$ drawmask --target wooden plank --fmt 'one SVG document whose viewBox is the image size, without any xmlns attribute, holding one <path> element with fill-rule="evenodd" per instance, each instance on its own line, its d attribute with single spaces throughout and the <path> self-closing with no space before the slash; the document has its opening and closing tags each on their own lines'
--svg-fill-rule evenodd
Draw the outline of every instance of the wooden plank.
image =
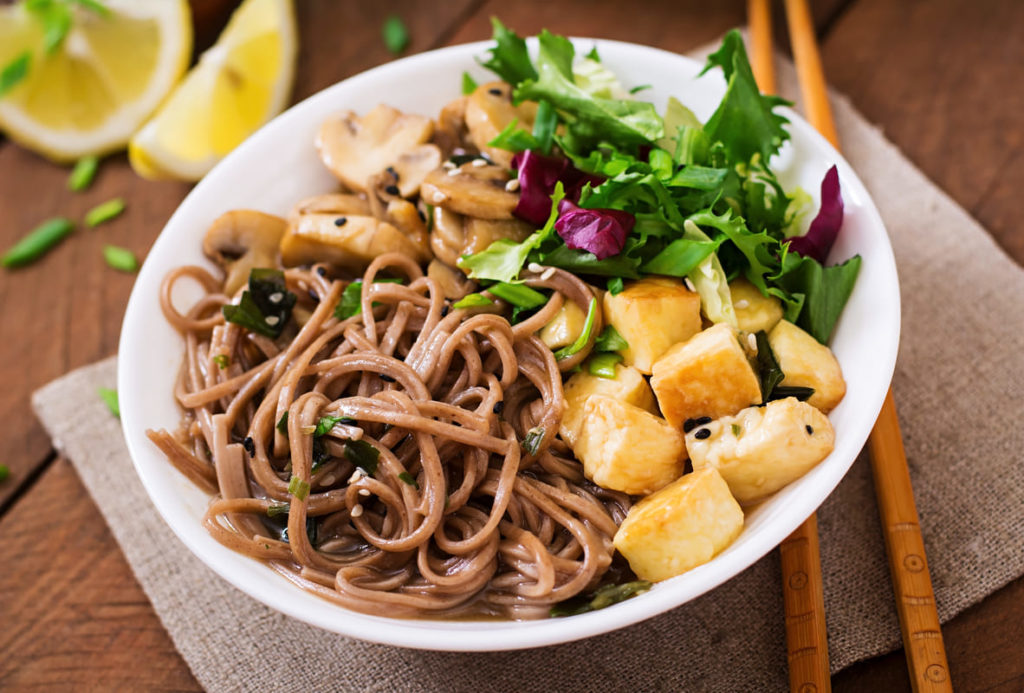
<svg viewBox="0 0 1024 693">
<path fill-rule="evenodd" d="M 0 688 L 7 690 L 36 688 L 50 690 L 201 690 L 172 643 L 74 470 L 64 460 L 58 460 L 46 471 L 30 493 L 20 499 L 0 521 L 0 565 L 0 624 Z"/>
</svg>

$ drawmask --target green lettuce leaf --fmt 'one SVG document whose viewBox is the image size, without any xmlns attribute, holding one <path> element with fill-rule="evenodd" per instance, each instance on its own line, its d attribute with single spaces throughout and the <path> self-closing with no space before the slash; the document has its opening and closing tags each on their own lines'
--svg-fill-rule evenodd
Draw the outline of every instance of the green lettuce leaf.
<svg viewBox="0 0 1024 693">
<path fill-rule="evenodd" d="M 510 84 L 515 85 L 526 80 L 537 79 L 537 73 L 530 59 L 525 40 L 520 37 L 503 25 L 497 17 L 491 17 L 495 47 L 490 49 L 491 57 L 480 65 L 497 74 L 501 79 Z"/>
</svg>

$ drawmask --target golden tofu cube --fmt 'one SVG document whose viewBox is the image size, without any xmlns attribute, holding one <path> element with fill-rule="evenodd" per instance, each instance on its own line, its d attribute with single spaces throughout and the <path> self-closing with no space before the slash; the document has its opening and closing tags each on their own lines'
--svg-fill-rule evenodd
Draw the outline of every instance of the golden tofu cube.
<svg viewBox="0 0 1024 693">
<path fill-rule="evenodd" d="M 846 387 L 840 366 L 829 347 L 820 343 L 804 330 L 787 321 L 780 321 L 768 335 L 770 345 L 785 376 L 781 386 L 797 386 L 814 388 L 814 394 L 806 401 L 811 405 L 826 413 L 832 410 L 844 398 Z"/>
<path fill-rule="evenodd" d="M 683 474 L 686 457 L 685 444 L 681 434 L 662 419 L 636 406 L 602 395 L 594 395 L 588 398 L 584 407 L 583 420 L 574 452 L 583 465 L 585 476 L 600 486 L 634 495 L 650 494 L 670 483 Z"/>
<path fill-rule="evenodd" d="M 680 280 L 661 278 L 648 278 L 632 283 L 616 296 L 607 291 L 604 297 L 604 316 L 607 324 L 611 324 L 628 343 L 629 347 L 621 352 L 626 365 L 633 366 L 646 375 L 651 373 L 654 362 L 675 344 L 688 339 L 701 330 L 700 301 L 699 295 L 687 289 Z"/>
<path fill-rule="evenodd" d="M 613 543 L 639 578 L 656 582 L 679 575 L 709 561 L 728 546 L 741 533 L 744 522 L 743 511 L 731 494 L 726 483 L 714 468 L 707 468 L 684 476 L 634 505 L 614 536 Z"/>
<path fill-rule="evenodd" d="M 302 215 L 293 221 L 281 241 L 280 247 L 283 263 L 288 266 L 326 262 L 342 269 L 361 273 L 378 255 L 392 251 L 401 252 L 423 263 L 428 259 L 425 250 L 391 224 L 369 216 L 350 215 L 342 217 L 336 215 L 312 213 Z M 339 219 L 344 219 L 341 225 L 337 223 Z"/>
<path fill-rule="evenodd" d="M 550 349 L 555 350 L 572 344 L 582 332 L 586 321 L 586 315 L 575 301 L 567 300 L 554 316 L 539 332 L 539 337 Z"/>
<path fill-rule="evenodd" d="M 771 401 L 765 407 L 753 407 L 695 428 L 686 434 L 686 444 L 695 470 L 713 468 L 719 471 L 737 500 L 745 504 L 761 500 L 800 477 L 826 457 L 834 447 L 834 429 L 826 416 L 813 406 L 793 398 Z"/>
<path fill-rule="evenodd" d="M 562 438 L 570 447 L 575 446 L 583 421 L 586 402 L 592 395 L 603 395 L 637 407 L 653 414 L 658 414 L 653 392 L 642 374 L 634 368 L 617 364 L 615 368 L 615 378 L 611 379 L 596 376 L 584 371 L 577 373 L 570 377 L 563 387 L 566 406 L 561 422 L 559 431 Z"/>
<path fill-rule="evenodd" d="M 651 382 L 663 416 L 674 426 L 681 428 L 687 420 L 706 416 L 713 418 L 733 414 L 748 406 L 761 403 L 760 383 L 739 341 L 736 329 L 725 323 L 719 323 L 699 333 L 684 343 L 674 346 L 654 364 Z"/>
<path fill-rule="evenodd" d="M 781 301 L 775 297 L 765 296 L 753 285 L 745 279 L 741 278 L 730 283 L 730 291 L 739 330 L 744 332 L 755 333 L 762 330 L 766 332 L 770 331 L 783 317 L 783 309 Z"/>
</svg>

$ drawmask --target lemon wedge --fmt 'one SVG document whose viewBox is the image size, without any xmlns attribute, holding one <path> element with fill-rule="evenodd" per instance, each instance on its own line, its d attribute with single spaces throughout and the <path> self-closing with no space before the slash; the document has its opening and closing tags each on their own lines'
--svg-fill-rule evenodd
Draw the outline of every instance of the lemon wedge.
<svg viewBox="0 0 1024 693">
<path fill-rule="evenodd" d="M 42 49 L 44 28 L 22 3 L 0 7 L 0 66 L 28 52 L 31 56 L 27 77 L 0 98 L 0 127 L 14 140 L 59 162 L 69 161 L 90 154 L 100 154 L 123 147 L 178 82 L 187 67 L 192 48 L 191 16 L 187 0 L 104 0 L 110 12 L 100 14 L 82 6 L 72 6 L 72 26 L 59 47 L 49 55 Z"/>
<path fill-rule="evenodd" d="M 245 0 L 232 16 L 216 44 L 204 53 L 198 62 L 155 115 L 132 139 L 129 145 L 129 159 L 136 172 L 146 178 L 176 178 L 184 180 L 198 180 L 223 157 L 284 107 L 288 99 L 294 72 L 297 44 L 291 0 Z"/>
</svg>

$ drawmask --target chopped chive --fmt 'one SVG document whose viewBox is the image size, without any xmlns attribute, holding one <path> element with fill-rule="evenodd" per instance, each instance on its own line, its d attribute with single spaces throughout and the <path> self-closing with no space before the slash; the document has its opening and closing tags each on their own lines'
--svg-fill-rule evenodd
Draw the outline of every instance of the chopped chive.
<svg viewBox="0 0 1024 693">
<path fill-rule="evenodd" d="M 615 366 L 624 359 L 620 354 L 616 353 L 607 352 L 593 355 L 588 362 L 588 372 L 592 375 L 603 378 L 610 379 L 615 379 L 616 375 Z"/>
<path fill-rule="evenodd" d="M 288 435 L 288 417 L 289 413 L 288 410 L 285 410 L 276 425 L 277 430 L 283 435 L 286 436 Z"/>
<path fill-rule="evenodd" d="M 5 253 L 0 263 L 5 267 L 15 267 L 29 264 L 43 255 L 52 248 L 61 240 L 73 231 L 75 225 L 68 219 L 60 217 L 45 221 L 24 237 Z"/>
<path fill-rule="evenodd" d="M 85 216 L 85 224 L 90 227 L 95 227 L 102 223 L 112 220 L 121 214 L 125 208 L 125 204 L 123 198 L 114 198 L 95 207 L 88 211 Z"/>
<path fill-rule="evenodd" d="M 304 500 L 308 495 L 310 489 L 310 485 L 308 482 L 302 481 L 299 477 L 293 476 L 289 482 L 288 493 L 300 500 Z"/>
<path fill-rule="evenodd" d="M 230 363 L 230 358 L 225 354 L 219 354 L 213 357 L 213 362 L 222 370 L 227 368 Z"/>
<path fill-rule="evenodd" d="M 10 476 L 10 472 L 9 467 L 5 464 L 0 464 L 0 482 L 4 481 Z"/>
<path fill-rule="evenodd" d="M 125 272 L 130 273 L 137 271 L 138 267 L 138 262 L 133 252 L 125 248 L 106 244 L 103 248 L 103 253 L 106 263 L 114 269 Z"/>
<path fill-rule="evenodd" d="M 493 301 L 480 293 L 472 293 L 464 297 L 452 305 L 452 309 L 461 309 L 488 306 L 493 305 Z"/>
<path fill-rule="evenodd" d="M 555 352 L 555 356 L 556 360 L 561 360 L 570 357 L 585 348 L 590 339 L 595 321 L 597 308 L 596 299 L 592 298 L 589 305 L 585 320 L 583 329 L 575 341 L 570 345 Z"/>
<path fill-rule="evenodd" d="M 269 517 L 275 517 L 284 514 L 288 514 L 291 505 L 287 503 L 282 504 L 273 504 L 268 507 L 266 512 Z"/>
<path fill-rule="evenodd" d="M 399 54 L 408 46 L 409 40 L 409 35 L 408 30 L 404 22 L 398 15 L 392 14 L 385 21 L 382 27 L 382 36 L 387 49 L 394 54 Z"/>
<path fill-rule="evenodd" d="M 78 160 L 75 165 L 69 176 L 67 185 L 68 189 L 75 192 L 79 192 L 89 187 L 94 179 L 98 169 L 99 159 L 95 156 L 85 156 Z"/>
<path fill-rule="evenodd" d="M 522 442 L 523 449 L 530 455 L 535 455 L 538 451 L 541 443 L 545 435 L 545 429 L 541 427 L 536 427 L 529 430 Z"/>
<path fill-rule="evenodd" d="M 0 98 L 27 77 L 31 63 L 32 56 L 31 51 L 25 51 L 6 64 L 0 71 Z"/>
<path fill-rule="evenodd" d="M 399 480 L 400 480 L 408 485 L 415 487 L 416 491 L 420 489 L 419 485 L 415 478 L 408 472 L 401 472 L 398 476 Z"/>
<path fill-rule="evenodd" d="M 734 436 L 738 438 L 742 436 L 743 431 L 742 427 L 738 424 L 733 423 L 735 424 L 731 424 L 731 429 Z"/>
<path fill-rule="evenodd" d="M 104 388 L 102 387 L 97 390 L 98 395 L 110 411 L 115 417 L 120 417 L 119 399 L 117 389 Z"/>
<path fill-rule="evenodd" d="M 469 73 L 464 71 L 462 77 L 462 94 L 467 95 L 471 94 L 477 89 L 478 85 L 477 83 Z"/>
</svg>

